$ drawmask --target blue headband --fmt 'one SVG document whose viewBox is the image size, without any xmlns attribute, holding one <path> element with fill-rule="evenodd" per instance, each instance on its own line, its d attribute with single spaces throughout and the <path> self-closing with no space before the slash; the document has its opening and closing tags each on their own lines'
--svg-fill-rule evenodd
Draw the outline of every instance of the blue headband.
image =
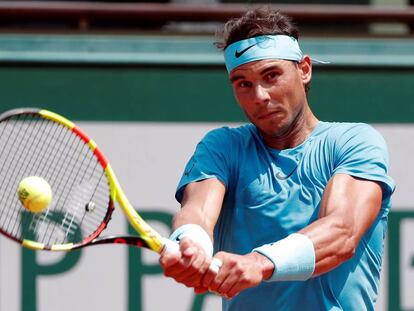
<svg viewBox="0 0 414 311">
<path fill-rule="evenodd" d="M 266 59 L 280 59 L 300 62 L 302 60 L 303 54 L 296 39 L 292 37 L 284 35 L 264 35 L 246 39 L 233 43 L 226 48 L 224 52 L 225 62 L 228 73 L 229 73 L 234 69 L 239 66 L 246 63 Z"/>
</svg>

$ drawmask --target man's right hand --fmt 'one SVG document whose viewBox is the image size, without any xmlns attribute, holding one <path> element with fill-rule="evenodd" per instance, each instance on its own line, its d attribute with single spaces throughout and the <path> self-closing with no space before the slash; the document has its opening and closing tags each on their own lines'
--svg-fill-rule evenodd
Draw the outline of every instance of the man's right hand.
<svg viewBox="0 0 414 311">
<path fill-rule="evenodd" d="M 159 259 L 159 262 L 164 271 L 164 275 L 172 278 L 178 282 L 183 284 L 188 287 L 199 288 L 201 284 L 201 280 L 211 263 L 211 258 L 206 255 L 203 248 L 198 244 L 189 238 L 185 237 L 180 242 L 180 251 L 176 253 L 162 253 Z"/>
</svg>

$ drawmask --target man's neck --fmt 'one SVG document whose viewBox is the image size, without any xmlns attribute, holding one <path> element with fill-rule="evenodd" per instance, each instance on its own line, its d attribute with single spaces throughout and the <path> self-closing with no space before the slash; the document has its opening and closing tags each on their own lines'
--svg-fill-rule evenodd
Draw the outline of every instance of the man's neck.
<svg viewBox="0 0 414 311">
<path fill-rule="evenodd" d="M 297 119 L 292 122 L 292 125 L 287 129 L 279 136 L 263 136 L 264 141 L 269 147 L 280 150 L 291 148 L 293 148 L 303 143 L 310 135 L 317 124 L 318 120 L 309 109 L 302 114 L 299 115 Z"/>
</svg>

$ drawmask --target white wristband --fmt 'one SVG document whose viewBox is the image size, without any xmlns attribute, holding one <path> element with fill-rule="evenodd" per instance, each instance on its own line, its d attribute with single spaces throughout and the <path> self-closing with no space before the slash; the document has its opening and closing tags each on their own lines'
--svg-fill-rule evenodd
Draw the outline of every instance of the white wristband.
<svg viewBox="0 0 414 311">
<path fill-rule="evenodd" d="M 200 226 L 196 224 L 185 224 L 176 229 L 171 235 L 170 238 L 172 240 L 178 242 L 185 237 L 190 239 L 199 244 L 204 250 L 206 255 L 210 258 L 213 254 L 213 245 L 211 240 L 207 232 Z"/>
<path fill-rule="evenodd" d="M 269 258 L 274 264 L 275 268 L 271 278 L 266 281 L 303 281 L 309 279 L 313 274 L 315 267 L 315 252 L 313 242 L 306 236 L 302 234 L 294 233 L 283 239 L 274 243 L 264 245 L 252 250 Z"/>
</svg>

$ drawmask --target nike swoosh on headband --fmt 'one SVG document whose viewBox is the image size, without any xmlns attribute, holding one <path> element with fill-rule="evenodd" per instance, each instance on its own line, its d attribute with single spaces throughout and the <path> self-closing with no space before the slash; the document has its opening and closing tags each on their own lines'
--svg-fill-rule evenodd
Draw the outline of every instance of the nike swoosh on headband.
<svg viewBox="0 0 414 311">
<path fill-rule="evenodd" d="M 256 44 L 251 45 L 244 49 L 240 51 L 240 52 L 236 50 L 235 53 L 235 57 L 238 58 L 241 56 L 247 51 L 259 43 L 254 43 Z"/>
</svg>

